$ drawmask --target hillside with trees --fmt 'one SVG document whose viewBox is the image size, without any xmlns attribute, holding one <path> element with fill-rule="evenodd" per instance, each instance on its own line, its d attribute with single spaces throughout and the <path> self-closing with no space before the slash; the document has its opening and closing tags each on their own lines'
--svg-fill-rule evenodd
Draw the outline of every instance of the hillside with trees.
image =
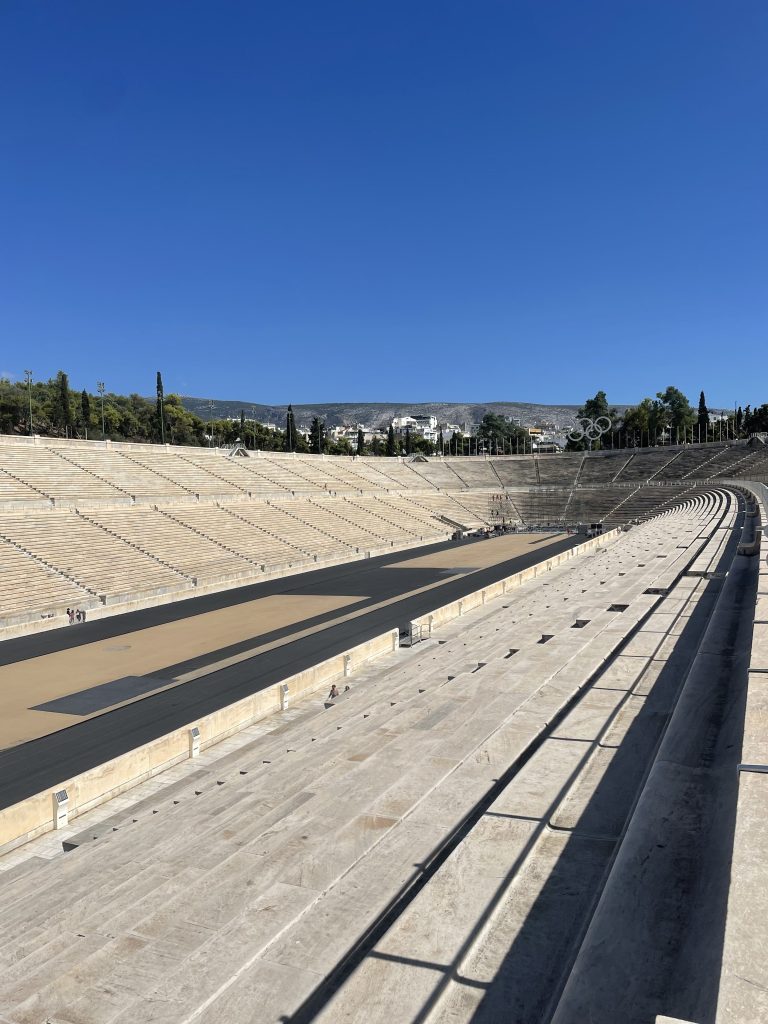
<svg viewBox="0 0 768 1024">
<path fill-rule="evenodd" d="M 600 440 L 568 440 L 569 450 L 605 447 L 635 447 L 653 444 L 712 440 L 768 431 L 768 404 L 736 410 L 723 420 L 711 422 L 703 390 L 695 411 L 684 394 L 672 386 L 632 406 L 611 406 L 602 390 L 579 407 L 493 403 L 486 405 L 456 405 L 433 403 L 397 406 L 378 403 L 278 407 L 186 398 L 174 393 L 165 394 L 160 371 L 156 376 L 155 398 L 105 392 L 72 391 L 65 371 L 46 381 L 0 379 L 0 433 L 9 434 L 101 439 L 197 446 L 226 446 L 241 441 L 248 449 L 374 455 L 432 454 L 442 449 L 451 454 L 473 454 L 482 449 L 487 452 L 522 452 L 530 449 L 530 438 L 521 425 L 550 424 L 555 432 L 567 430 L 578 418 L 607 418 L 611 426 Z M 442 431 L 436 445 L 413 433 L 397 438 L 390 426 L 393 416 L 409 412 L 437 416 L 441 423 L 452 422 L 460 428 L 443 439 Z M 331 439 L 331 428 L 342 423 L 373 425 L 382 433 L 366 443 L 361 429 L 352 441 Z M 475 437 L 468 437 L 465 425 L 478 425 Z"/>
</svg>

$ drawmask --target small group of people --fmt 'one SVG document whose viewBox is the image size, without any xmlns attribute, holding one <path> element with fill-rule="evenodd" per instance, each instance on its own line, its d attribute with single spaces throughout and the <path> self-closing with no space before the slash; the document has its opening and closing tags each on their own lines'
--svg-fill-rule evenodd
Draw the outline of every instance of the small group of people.
<svg viewBox="0 0 768 1024">
<path fill-rule="evenodd" d="M 86 609 L 81 609 L 67 608 L 67 613 L 69 621 L 69 625 L 86 621 Z"/>
<path fill-rule="evenodd" d="M 337 698 L 341 696 L 340 692 L 336 684 L 333 684 L 327 699 L 332 700 Z M 350 686 L 346 685 L 344 689 L 344 694 L 350 691 Z"/>
</svg>

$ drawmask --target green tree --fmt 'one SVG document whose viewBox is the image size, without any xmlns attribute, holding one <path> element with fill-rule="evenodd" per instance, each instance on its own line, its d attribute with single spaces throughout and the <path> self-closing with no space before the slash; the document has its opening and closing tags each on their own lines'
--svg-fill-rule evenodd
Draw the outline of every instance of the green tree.
<svg viewBox="0 0 768 1024">
<path fill-rule="evenodd" d="M 737 436 L 741 437 L 744 420 L 744 414 L 741 406 L 739 406 L 736 413 L 736 426 Z"/>
<path fill-rule="evenodd" d="M 358 427 L 357 436 L 356 455 L 361 456 L 364 454 L 365 446 L 364 434 L 362 428 Z"/>
<path fill-rule="evenodd" d="M 386 455 L 389 457 L 394 457 L 396 453 L 395 437 L 393 424 L 391 422 L 388 429 L 386 448 Z"/>
<path fill-rule="evenodd" d="M 170 394 L 164 398 L 164 410 L 165 418 L 171 443 L 189 446 L 198 446 L 204 443 L 205 424 L 199 417 L 184 408 L 180 396 L 176 394 Z"/>
<path fill-rule="evenodd" d="M 241 408 L 240 421 L 240 441 L 245 444 L 246 433 L 246 429 L 245 412 Z"/>
<path fill-rule="evenodd" d="M 28 405 L 23 391 L 11 382 L 9 378 L 0 378 L 0 432 L 10 434 L 20 427 L 22 420 L 28 419 Z"/>
<path fill-rule="evenodd" d="M 372 455 L 377 457 L 381 455 L 381 441 L 378 435 L 374 435 L 372 439 L 371 448 Z"/>
<path fill-rule="evenodd" d="M 444 438 L 442 426 L 439 431 L 438 439 L 437 444 L 438 453 L 443 454 L 444 452 Z"/>
<path fill-rule="evenodd" d="M 659 400 L 646 397 L 636 407 L 630 407 L 625 411 L 620 430 L 620 442 L 623 447 L 642 447 L 648 445 L 654 445 L 662 439 L 667 422 L 667 414 L 664 406 Z"/>
<path fill-rule="evenodd" d="M 352 447 L 348 439 L 344 437 L 341 437 L 331 443 L 327 450 L 328 450 L 329 454 L 336 455 L 350 456 L 353 454 Z"/>
<path fill-rule="evenodd" d="M 312 420 L 310 428 L 309 441 L 309 445 L 310 451 L 321 455 L 326 449 L 327 445 L 326 431 L 324 422 L 316 416 Z"/>
<path fill-rule="evenodd" d="M 593 422 L 601 420 L 600 426 L 607 426 L 607 430 L 599 438 L 590 439 L 585 432 L 584 436 L 575 440 L 568 438 L 566 446 L 566 450 L 573 451 L 596 450 L 606 446 L 606 440 L 611 437 L 618 423 L 618 415 L 616 409 L 609 407 L 605 391 L 599 390 L 594 397 L 587 400 L 577 412 L 576 421 L 587 419 Z"/>
<path fill-rule="evenodd" d="M 86 434 L 91 422 L 91 414 L 90 397 L 87 391 L 83 389 L 80 396 L 81 418 L 81 422 Z"/>
<path fill-rule="evenodd" d="M 697 439 L 702 439 L 706 442 L 709 423 L 709 415 L 704 393 L 703 389 L 700 393 L 697 417 Z"/>
<path fill-rule="evenodd" d="M 435 454 L 435 444 L 423 436 L 416 435 L 411 437 L 411 452 L 421 454 L 428 456 Z"/>
<path fill-rule="evenodd" d="M 71 433 L 72 423 L 73 421 L 69 387 L 68 375 L 60 369 L 56 377 L 55 416 L 56 423 L 64 432 L 67 436 Z"/>
<path fill-rule="evenodd" d="M 290 403 L 287 410 L 286 419 L 285 442 L 285 451 L 292 452 L 296 450 L 296 430 L 294 412 Z"/>
<path fill-rule="evenodd" d="M 680 441 L 685 442 L 688 437 L 692 433 L 696 415 L 685 395 L 677 388 L 670 386 L 663 392 L 657 393 L 657 398 L 663 407 L 665 415 L 665 425 L 669 428 L 671 441 Z"/>
<path fill-rule="evenodd" d="M 506 417 L 492 413 L 487 413 L 483 417 L 478 429 L 478 438 L 485 443 L 484 446 L 491 454 L 504 453 L 508 448 L 510 452 L 523 448 L 528 438 L 526 431 Z"/>
<path fill-rule="evenodd" d="M 768 404 L 763 404 L 751 411 L 750 420 L 750 432 L 755 433 L 768 431 Z"/>
<path fill-rule="evenodd" d="M 156 417 L 159 429 L 161 443 L 165 444 L 165 427 L 164 404 L 164 393 L 161 373 L 158 369 L 156 377 Z"/>
</svg>

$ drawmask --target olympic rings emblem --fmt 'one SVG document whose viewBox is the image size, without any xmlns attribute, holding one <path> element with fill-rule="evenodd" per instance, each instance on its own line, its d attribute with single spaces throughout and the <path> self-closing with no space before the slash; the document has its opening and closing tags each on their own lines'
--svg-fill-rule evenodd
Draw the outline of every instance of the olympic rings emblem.
<svg viewBox="0 0 768 1024">
<path fill-rule="evenodd" d="M 571 429 L 567 435 L 568 439 L 574 442 L 578 442 L 585 438 L 591 441 L 595 441 L 611 430 L 611 422 L 609 418 L 605 416 L 601 416 L 594 420 L 585 417 L 576 421 L 576 425 Z"/>
</svg>

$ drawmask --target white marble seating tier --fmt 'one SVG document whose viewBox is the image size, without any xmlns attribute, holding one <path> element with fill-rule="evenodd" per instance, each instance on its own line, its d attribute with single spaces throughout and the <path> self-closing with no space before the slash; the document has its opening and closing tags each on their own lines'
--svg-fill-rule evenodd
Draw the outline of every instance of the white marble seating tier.
<svg viewBox="0 0 768 1024">
<path fill-rule="evenodd" d="M 6 513 L 0 519 L 0 535 L 94 594 L 109 597 L 154 588 L 177 586 L 187 582 L 185 577 L 162 562 L 74 512 L 73 511 L 27 511 L 22 514 Z"/>
<path fill-rule="evenodd" d="M 49 1018 L 107 1024 L 152 1020 L 158 1024 L 277 1021 L 293 1014 L 410 879 L 415 879 L 451 830 L 596 668 L 606 663 L 634 625 L 663 598 L 644 592 L 707 541 L 719 498 L 695 498 L 686 507 L 632 530 L 596 554 L 576 559 L 444 627 L 431 642 L 392 654 L 351 677 L 351 691 L 325 711 L 322 693 L 167 772 L 174 796 L 163 797 L 163 776 L 119 798 L 123 822 L 108 805 L 81 817 L 65 832 L 30 843 L 28 867 L 0 877 L 4 913 L 0 922 L 0 1016 L 10 1024 L 28 1024 Z M 519 847 L 520 828 L 536 828 L 528 826 L 474 828 L 385 937 L 384 958 L 366 958 L 319 1020 L 408 1021 L 435 976 L 426 968 L 415 982 L 400 960 L 429 953 L 437 963 L 447 963 Z M 540 769 L 518 779 L 519 800 L 498 805 L 499 814 L 541 819 L 545 796 L 540 771 L 552 789 L 563 761 L 553 743 Z M 48 860 L 57 841 L 109 817 L 117 829 L 71 853 Z M 668 623 L 626 655 L 628 663 L 665 656 Z M 581 708 L 581 721 L 596 729 L 607 705 L 595 697 Z M 685 600 L 704 580 L 684 577 Z M 628 672 L 616 688 L 635 686 Z M 149 793 L 156 795 L 155 815 L 146 803 Z"/>
<path fill-rule="evenodd" d="M 13 622 L 20 615 L 24 621 L 33 612 L 41 615 L 62 615 L 68 606 L 91 608 L 93 594 L 40 561 L 3 539 L 0 544 L 0 621 Z"/>
<path fill-rule="evenodd" d="M 144 506 L 134 508 L 91 512 L 83 514 L 86 518 L 188 577 L 199 578 L 237 572 L 255 571 L 254 564 L 234 549 L 229 549 L 220 541 L 204 537 L 163 512 Z"/>
</svg>

